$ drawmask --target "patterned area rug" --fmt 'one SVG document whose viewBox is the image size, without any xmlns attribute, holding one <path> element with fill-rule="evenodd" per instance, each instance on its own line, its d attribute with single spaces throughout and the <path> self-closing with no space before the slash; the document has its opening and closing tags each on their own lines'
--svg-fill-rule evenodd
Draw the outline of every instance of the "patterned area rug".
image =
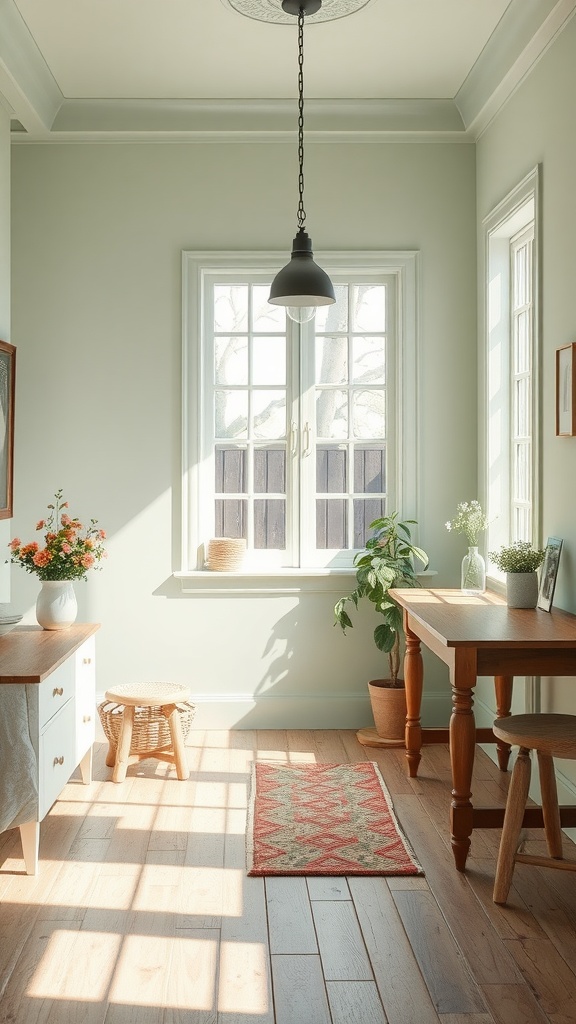
<svg viewBox="0 0 576 1024">
<path fill-rule="evenodd" d="M 372 762 L 352 764 L 286 764 L 253 762 L 247 833 L 247 866 L 249 875 L 415 875 L 423 872 L 397 822 L 389 794 L 376 764 Z"/>
</svg>

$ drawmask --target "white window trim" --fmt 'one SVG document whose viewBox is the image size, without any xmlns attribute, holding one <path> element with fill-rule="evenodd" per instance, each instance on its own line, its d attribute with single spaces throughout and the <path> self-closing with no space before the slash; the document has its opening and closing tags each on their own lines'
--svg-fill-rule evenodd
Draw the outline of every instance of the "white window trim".
<svg viewBox="0 0 576 1024">
<path fill-rule="evenodd" d="M 201 540 L 195 533 L 200 499 L 197 467 L 200 455 L 201 409 L 195 398 L 202 371 L 201 356 L 203 275 L 208 271 L 232 272 L 240 270 L 273 274 L 286 260 L 286 252 L 222 252 L 182 251 L 182 295 L 182 465 L 180 569 L 174 573 L 184 590 L 205 588 L 207 580 L 209 591 L 226 592 L 230 585 L 230 578 L 220 583 L 214 580 L 215 573 L 199 568 L 201 557 Z M 400 342 L 396 363 L 396 391 L 397 397 L 394 458 L 398 468 L 396 505 L 403 517 L 418 519 L 418 438 L 419 262 L 419 251 L 387 251 L 343 252 L 315 252 L 315 259 L 328 272 L 381 271 L 396 278 L 398 289 L 397 316 L 397 336 Z M 293 588 L 285 589 L 289 579 L 300 580 L 295 589 L 331 589 L 330 583 L 318 586 L 322 577 L 347 577 L 354 571 L 341 566 L 319 570 L 303 568 L 235 573 L 232 591 L 237 592 L 243 580 L 248 590 L 275 590 L 274 581 L 282 581 L 279 593 L 292 592 Z"/>
<path fill-rule="evenodd" d="M 481 307 L 480 386 L 482 390 L 482 420 L 480 434 L 480 464 L 483 468 L 481 487 L 484 505 L 490 517 L 491 503 L 491 489 L 488 436 L 490 428 L 489 360 L 492 347 L 497 346 L 502 336 L 509 334 L 509 317 L 502 317 L 501 336 L 490 328 L 490 284 L 495 268 L 506 268 L 504 285 L 501 290 L 504 304 L 509 304 L 509 249 L 511 240 L 532 218 L 534 225 L 533 258 L 533 340 L 532 383 L 533 430 L 532 445 L 532 530 L 534 543 L 541 544 L 541 527 L 540 408 L 540 287 L 540 173 L 538 165 L 505 197 L 483 221 L 482 277 L 484 297 Z M 509 541 L 508 536 L 500 537 L 495 529 L 488 528 L 488 541 L 489 550 Z M 503 579 L 490 573 L 489 579 L 491 588 L 504 593 Z M 501 428 L 509 438 L 509 423 L 504 423 Z M 510 507 L 509 495 L 506 495 L 506 508 Z M 507 373 L 507 365 L 501 369 Z"/>
</svg>

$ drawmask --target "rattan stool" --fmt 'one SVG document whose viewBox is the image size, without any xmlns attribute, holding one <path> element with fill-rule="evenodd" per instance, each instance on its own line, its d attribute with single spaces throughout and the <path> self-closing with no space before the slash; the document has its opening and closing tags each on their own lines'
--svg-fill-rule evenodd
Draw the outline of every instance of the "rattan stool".
<svg viewBox="0 0 576 1024">
<path fill-rule="evenodd" d="M 189 776 L 181 718 L 185 714 L 189 725 L 194 713 L 194 707 L 188 703 L 189 691 L 185 686 L 172 683 L 154 682 L 122 685 L 106 692 L 106 701 L 122 706 L 120 727 L 118 737 L 110 728 L 112 717 L 105 705 L 100 705 L 99 712 L 109 743 L 109 749 L 106 764 L 114 769 L 112 778 L 115 783 L 124 781 L 128 764 L 153 757 L 176 765 L 178 780 L 186 780 Z"/>
<path fill-rule="evenodd" d="M 543 867 L 576 870 L 576 861 L 563 860 L 562 836 L 553 757 L 576 760 L 576 716 L 556 714 L 524 714 L 495 720 L 493 728 L 494 735 L 506 743 L 520 747 L 510 783 L 496 871 L 493 899 L 495 903 L 502 904 L 506 902 L 511 884 L 515 862 L 522 862 Z M 536 750 L 538 759 L 544 824 L 549 857 L 526 855 L 517 851 L 524 813 L 528 797 L 531 769 L 530 750 Z"/>
</svg>

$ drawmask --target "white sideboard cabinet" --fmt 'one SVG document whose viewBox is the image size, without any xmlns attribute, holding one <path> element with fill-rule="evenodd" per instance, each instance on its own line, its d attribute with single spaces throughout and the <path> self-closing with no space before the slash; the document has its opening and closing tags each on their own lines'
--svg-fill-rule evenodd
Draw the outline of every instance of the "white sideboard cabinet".
<svg viewBox="0 0 576 1024">
<path fill-rule="evenodd" d="M 95 634 L 99 626 L 95 624 L 74 624 L 70 629 L 54 631 L 32 626 L 18 627 L 0 638 L 0 709 L 2 702 L 2 691 L 5 686 L 25 687 L 30 738 L 35 755 L 36 773 L 35 784 L 38 794 L 36 813 L 33 819 L 19 826 L 27 874 L 37 874 L 40 823 L 52 806 L 75 769 L 80 766 L 82 781 L 88 785 L 92 776 L 92 751 L 95 735 L 96 694 L 95 677 Z"/>
</svg>

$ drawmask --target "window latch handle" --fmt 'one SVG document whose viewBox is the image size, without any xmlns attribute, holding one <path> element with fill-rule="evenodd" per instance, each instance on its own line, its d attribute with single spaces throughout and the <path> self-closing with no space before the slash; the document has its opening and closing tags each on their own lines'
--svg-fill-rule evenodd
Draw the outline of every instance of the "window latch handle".
<svg viewBox="0 0 576 1024">
<path fill-rule="evenodd" d="M 310 426 L 307 421 L 304 426 L 304 436 L 303 457 L 309 456 L 311 452 L 311 446 L 310 441 L 311 435 Z"/>
<path fill-rule="evenodd" d="M 297 455 L 297 426 L 295 421 L 292 421 L 290 427 L 290 451 L 292 455 Z"/>
</svg>

